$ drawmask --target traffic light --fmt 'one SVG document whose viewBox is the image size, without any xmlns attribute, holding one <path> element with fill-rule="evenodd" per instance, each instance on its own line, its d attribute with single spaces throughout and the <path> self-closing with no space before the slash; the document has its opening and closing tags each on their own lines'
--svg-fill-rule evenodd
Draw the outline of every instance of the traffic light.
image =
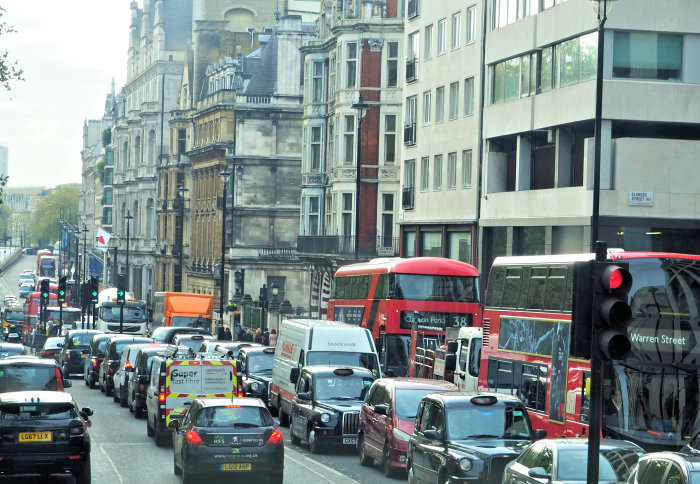
<svg viewBox="0 0 700 484">
<path fill-rule="evenodd" d="M 632 315 L 631 309 L 628 302 L 629 294 L 632 284 L 632 277 L 629 271 L 629 264 L 617 262 L 598 261 L 595 265 L 595 294 L 599 316 L 600 339 L 599 343 L 603 358 L 610 360 L 624 360 L 631 351 L 631 342 L 628 336 L 627 327 Z"/>
<path fill-rule="evenodd" d="M 120 274 L 119 276 L 118 274 L 117 287 L 117 302 L 121 304 L 125 303 L 125 291 L 124 276 Z"/>
<path fill-rule="evenodd" d="M 90 278 L 90 294 L 91 302 L 93 303 L 97 303 L 98 301 L 99 283 L 98 278 L 94 276 Z"/>
<path fill-rule="evenodd" d="M 49 280 L 47 279 L 42 279 L 40 285 L 40 291 L 41 305 L 46 306 L 48 306 L 50 294 Z"/>
<path fill-rule="evenodd" d="M 66 295 L 67 276 L 61 276 L 59 280 L 58 289 L 58 293 L 57 297 L 58 301 L 58 304 L 61 305 L 65 303 Z"/>
</svg>

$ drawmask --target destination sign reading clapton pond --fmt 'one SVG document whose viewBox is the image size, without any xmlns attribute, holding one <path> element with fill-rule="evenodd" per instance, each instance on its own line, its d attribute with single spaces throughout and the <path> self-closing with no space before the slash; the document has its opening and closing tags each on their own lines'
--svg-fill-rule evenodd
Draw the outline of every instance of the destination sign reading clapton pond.
<svg viewBox="0 0 700 484">
<path fill-rule="evenodd" d="M 473 318 L 472 314 L 458 313 L 445 313 L 414 311 L 401 311 L 400 328 L 409 330 L 413 328 L 413 321 L 417 320 L 417 330 L 440 331 L 444 331 L 448 328 L 454 328 L 469 327 L 473 326 Z"/>
</svg>

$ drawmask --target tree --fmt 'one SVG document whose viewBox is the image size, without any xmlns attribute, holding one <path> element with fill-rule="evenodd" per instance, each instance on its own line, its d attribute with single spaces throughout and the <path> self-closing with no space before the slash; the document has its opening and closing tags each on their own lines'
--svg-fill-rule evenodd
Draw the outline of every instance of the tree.
<svg viewBox="0 0 700 484">
<path fill-rule="evenodd" d="M 61 216 L 68 222 L 77 227 L 78 216 L 77 215 L 79 200 L 79 192 L 77 187 L 73 186 L 62 186 L 57 188 L 51 193 L 40 200 L 34 213 L 33 220 L 33 228 L 32 232 L 36 238 L 39 246 L 44 246 L 55 242 L 60 239 L 61 233 L 60 221 Z"/>
<path fill-rule="evenodd" d="M 8 50 L 2 49 L 0 52 L 0 84 L 2 84 L 6 90 L 11 91 L 11 81 L 19 81 L 24 80 L 22 76 L 23 72 L 19 67 L 17 61 L 10 59 Z M 15 29 L 11 26 L 7 25 L 4 21 L 0 20 L 0 36 L 4 34 L 14 33 Z M 4 13 L 5 9 L 0 6 L 0 19 Z"/>
</svg>

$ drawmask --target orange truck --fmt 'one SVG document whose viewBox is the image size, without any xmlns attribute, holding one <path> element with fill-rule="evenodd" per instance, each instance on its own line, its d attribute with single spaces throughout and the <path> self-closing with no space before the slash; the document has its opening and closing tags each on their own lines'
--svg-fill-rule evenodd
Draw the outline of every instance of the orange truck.
<svg viewBox="0 0 700 484">
<path fill-rule="evenodd" d="M 211 332 L 212 328 L 213 311 L 214 299 L 213 295 L 175 292 L 156 292 L 153 297 L 152 329 L 162 326 L 170 326 L 201 327 Z"/>
</svg>

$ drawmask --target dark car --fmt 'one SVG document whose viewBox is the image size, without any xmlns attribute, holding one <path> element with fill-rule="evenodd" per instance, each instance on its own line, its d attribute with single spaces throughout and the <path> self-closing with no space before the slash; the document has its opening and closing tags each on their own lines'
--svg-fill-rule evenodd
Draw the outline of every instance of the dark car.
<svg viewBox="0 0 700 484">
<path fill-rule="evenodd" d="M 635 468 L 632 472 L 628 480 L 628 484 L 696 484 L 700 483 L 700 454 L 695 453 L 677 452 L 654 452 L 641 456 Z"/>
<path fill-rule="evenodd" d="M 48 337 L 44 343 L 43 347 L 40 350 L 39 356 L 42 358 L 52 358 L 58 362 L 60 357 L 63 346 L 65 341 L 64 337 L 58 336 L 54 336 L 52 337 Z"/>
<path fill-rule="evenodd" d="M 430 393 L 422 398 L 417 412 L 414 432 L 409 441 L 407 456 L 408 483 L 475 482 L 486 484 L 500 484 L 504 468 L 507 463 L 517 458 L 534 439 L 545 437 L 546 431 L 533 432 L 525 406 L 517 397 L 506 394 L 471 392 Z"/>
<path fill-rule="evenodd" d="M 63 372 L 64 377 L 68 378 L 71 373 L 84 373 L 84 360 L 88 357 L 90 345 L 92 337 L 98 334 L 102 334 L 102 332 L 97 330 L 78 329 L 68 331 L 65 337 L 63 346 L 59 360 L 59 365 Z"/>
<path fill-rule="evenodd" d="M 71 395 L 63 392 L 43 391 L 24 391 L 3 394 L 0 400 L 0 428 L 2 456 L 0 460 L 0 474 L 31 474 L 70 473 L 75 476 L 76 483 L 82 484 L 91 483 L 90 450 L 90 437 L 88 431 L 88 417 L 93 414 L 90 408 L 79 410 Z"/>
<path fill-rule="evenodd" d="M 8 343 L 4 342 L 0 344 L 0 359 L 2 359 L 11 356 L 20 355 L 24 354 L 25 348 L 22 344 L 18 343 Z"/>
<path fill-rule="evenodd" d="M 121 354 L 120 363 L 113 377 L 114 393 L 113 398 L 115 402 L 119 402 L 121 407 L 127 407 L 128 389 L 129 382 L 133 373 L 133 366 L 135 365 L 138 352 L 141 348 L 148 346 L 150 344 L 161 346 L 154 343 L 140 343 L 138 344 L 130 344 L 124 347 Z"/>
<path fill-rule="evenodd" d="M 153 358 L 164 355 L 167 345 L 163 344 L 150 344 L 147 346 L 140 348 L 136 356 L 135 364 L 132 366 L 133 370 L 128 382 L 127 399 L 127 405 L 134 414 L 135 418 L 141 418 L 146 410 L 146 390 L 148 386 Z"/>
<path fill-rule="evenodd" d="M 272 376 L 272 370 L 274 358 L 275 348 L 255 345 L 241 347 L 236 358 L 238 375 L 241 379 L 245 397 L 259 398 L 268 406 L 268 389 Z"/>
<path fill-rule="evenodd" d="M 100 388 L 107 396 L 111 396 L 114 389 L 114 385 L 113 378 L 119 366 L 121 359 L 121 353 L 124 347 L 130 344 L 145 343 L 151 343 L 154 341 L 150 338 L 137 336 L 113 335 L 108 341 L 105 350 L 105 354 L 103 362 L 99 370 L 99 382 Z"/>
<path fill-rule="evenodd" d="M 88 354 L 85 360 L 84 371 L 84 378 L 86 386 L 88 386 L 92 389 L 96 388 L 99 378 L 99 370 L 102 364 L 104 357 L 104 353 L 106 349 L 107 341 L 115 334 L 104 334 L 94 335 L 91 340 Z"/>
<path fill-rule="evenodd" d="M 296 395 L 292 402 L 290 418 L 290 432 L 292 444 L 298 445 L 302 440 L 308 442 L 311 452 L 316 453 L 330 445 L 356 446 L 360 410 L 367 391 L 376 377 L 366 368 L 352 367 L 337 368 L 325 366 L 307 366 L 302 369 L 292 369 L 290 378 L 296 385 Z"/>
<path fill-rule="evenodd" d="M 200 328 L 176 326 L 169 326 L 165 327 L 159 327 L 153 330 L 150 336 L 155 343 L 161 343 L 172 344 L 174 335 L 177 334 L 199 334 L 212 336 L 206 329 Z"/>
<path fill-rule="evenodd" d="M 41 391 L 61 391 L 65 388 L 69 388 L 73 383 L 69 380 L 64 380 L 56 361 L 52 359 L 42 359 L 35 356 L 19 355 L 4 358 L 0 360 L 0 393 L 36 390 Z"/>
<path fill-rule="evenodd" d="M 389 477 L 398 469 L 405 469 L 408 443 L 414 428 L 417 410 L 422 397 L 429 393 L 458 391 L 457 386 L 448 382 L 429 379 L 407 378 L 380 378 L 373 383 L 369 390 L 360 415 L 357 446 L 361 465 L 365 466 L 372 465 L 375 459 L 382 464 L 384 474 Z"/>
<path fill-rule="evenodd" d="M 205 340 L 209 340 L 213 341 L 215 339 L 213 336 L 202 334 L 186 334 L 178 333 L 173 336 L 170 344 L 178 346 L 187 346 L 191 350 L 193 355 L 201 349 L 202 344 Z"/>
<path fill-rule="evenodd" d="M 505 468 L 502 480 L 502 484 L 540 484 L 543 479 L 554 484 L 571 484 L 587 481 L 588 438 L 562 438 L 560 439 L 543 439 L 532 444 L 515 460 L 510 462 Z M 622 440 L 602 440 L 600 444 L 599 473 L 599 481 L 615 483 L 626 481 L 640 456 L 644 454 L 644 450 L 634 443 Z M 656 484 L 666 481 L 657 481 Z"/>
<path fill-rule="evenodd" d="M 173 440 L 174 473 L 183 475 L 183 484 L 190 484 L 197 480 L 202 481 L 205 474 L 225 475 L 231 479 L 236 479 L 240 476 L 264 477 L 272 484 L 281 484 L 283 480 L 284 450 L 282 434 L 275 424 L 270 412 L 259 399 L 243 398 L 235 399 L 235 404 L 225 399 L 197 399 L 193 400 L 182 421 L 175 419 L 171 420 L 171 427 L 175 428 Z"/>
</svg>

